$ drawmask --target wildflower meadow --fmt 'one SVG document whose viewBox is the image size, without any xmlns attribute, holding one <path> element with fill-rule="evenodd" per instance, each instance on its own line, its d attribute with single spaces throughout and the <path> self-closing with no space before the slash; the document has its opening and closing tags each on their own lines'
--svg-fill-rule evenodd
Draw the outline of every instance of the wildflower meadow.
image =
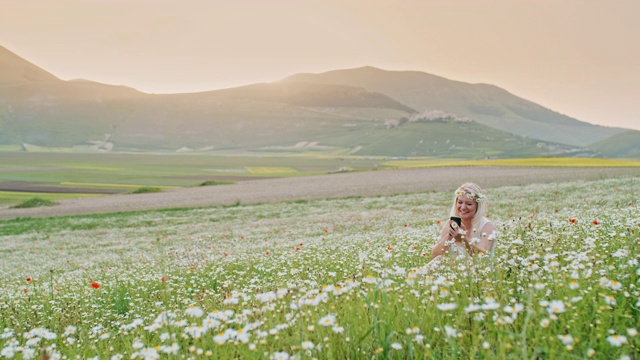
<svg viewBox="0 0 640 360">
<path fill-rule="evenodd" d="M 451 258 L 429 268 L 430 253 L 451 206 L 453 191 L 233 206 L 38 219 L 24 218 L 0 222 L 0 358 L 5 359 L 315 359 L 447 359 L 451 358 L 504 359 L 640 359 L 640 208 L 640 178 L 622 178 L 493 188 L 484 188 L 491 218 L 498 228 L 494 255 L 479 255 L 470 260 Z"/>
</svg>

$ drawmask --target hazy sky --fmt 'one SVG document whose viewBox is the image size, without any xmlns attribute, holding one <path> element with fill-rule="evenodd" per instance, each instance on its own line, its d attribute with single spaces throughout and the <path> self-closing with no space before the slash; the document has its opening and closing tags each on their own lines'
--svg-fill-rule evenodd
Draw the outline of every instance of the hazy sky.
<svg viewBox="0 0 640 360">
<path fill-rule="evenodd" d="M 493 84 L 556 111 L 591 123 L 640 129 L 640 19 L 640 0 L 174 0 L 0 0 L 0 44 L 40 67 L 65 80 L 83 78 L 105 83 L 131 86 L 141 91 L 159 93 L 203 91 L 277 80 L 298 72 L 321 72 L 369 65 L 390 70 L 417 70 L 464 82 Z"/>
</svg>

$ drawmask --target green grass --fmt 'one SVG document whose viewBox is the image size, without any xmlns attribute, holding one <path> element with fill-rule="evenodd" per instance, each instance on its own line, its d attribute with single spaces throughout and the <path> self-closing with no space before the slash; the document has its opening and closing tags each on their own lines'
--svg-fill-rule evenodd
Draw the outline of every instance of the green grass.
<svg viewBox="0 0 640 360">
<path fill-rule="evenodd" d="M 34 197 L 14 206 L 14 208 L 30 208 L 46 206 L 51 206 L 56 205 L 56 203 L 52 201 L 38 197 Z"/>
<path fill-rule="evenodd" d="M 223 185 L 234 184 L 235 182 L 236 181 L 224 180 L 207 180 L 199 184 L 199 186 L 210 186 Z"/>
<path fill-rule="evenodd" d="M 157 187 L 141 187 L 131 192 L 131 194 L 137 194 L 154 193 L 158 193 L 163 191 L 163 190 Z"/>
<path fill-rule="evenodd" d="M 186 220 L 182 221 L 186 223 L 190 212 L 195 210 L 192 208 L 175 208 L 162 210 L 127 212 L 121 212 L 105 214 L 96 214 L 77 216 L 60 216 L 45 218 L 40 218 L 20 217 L 8 220 L 0 220 L 0 236 L 18 235 L 22 235 L 30 233 L 44 233 L 68 230 L 80 232 L 93 230 L 102 228 L 107 224 L 114 227 L 122 229 L 134 229 L 142 226 L 149 227 L 162 227 L 161 222 L 153 220 L 141 220 L 141 218 L 151 214 L 153 218 L 162 217 L 170 217 L 175 219 L 182 218 Z"/>
</svg>

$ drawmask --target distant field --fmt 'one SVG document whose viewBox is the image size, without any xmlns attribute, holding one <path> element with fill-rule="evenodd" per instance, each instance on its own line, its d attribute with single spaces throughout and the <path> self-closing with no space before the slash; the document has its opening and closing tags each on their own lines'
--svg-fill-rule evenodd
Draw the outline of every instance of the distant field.
<svg viewBox="0 0 640 360">
<path fill-rule="evenodd" d="M 272 175 L 295 174 L 299 171 L 292 168 L 286 167 L 247 167 L 248 172 L 252 174 L 263 175 L 274 176 Z"/>
<path fill-rule="evenodd" d="M 13 205 L 18 204 L 34 197 L 39 197 L 46 200 L 56 201 L 58 200 L 74 198 L 85 197 L 89 197 L 102 196 L 97 194 L 64 193 L 39 193 L 27 192 L 5 191 L 0 191 L 0 206 L 5 205 Z"/>
<path fill-rule="evenodd" d="M 379 168 L 380 160 L 373 158 L 352 158 L 329 156 L 321 153 L 305 157 L 298 154 L 286 156 L 279 156 L 260 154 L 247 156 L 232 154 L 203 155 L 185 154 L 96 154 L 63 152 L 41 152 L 33 153 L 0 151 L 0 206 L 16 204 L 26 198 L 37 196 L 50 199 L 76 197 L 86 194 L 126 193 L 143 186 L 151 186 L 165 189 L 197 186 L 206 180 L 237 181 L 271 178 L 325 174 L 347 168 L 355 170 L 369 170 Z"/>
<path fill-rule="evenodd" d="M 422 159 L 396 160 L 383 162 L 382 165 L 390 167 L 406 168 L 419 167 L 466 166 L 516 166 L 539 167 L 640 167 L 640 161 L 612 159 L 588 158 L 518 158 L 514 159 L 501 159 L 479 160 L 440 160 Z"/>
<path fill-rule="evenodd" d="M 424 157 L 405 159 L 395 159 L 387 157 L 363 157 L 316 152 L 281 155 L 248 153 L 240 154 L 221 153 L 209 154 L 130 154 L 102 153 L 0 152 L 0 206 L 12 205 L 36 195 L 47 199 L 72 198 L 82 196 L 127 193 L 140 187 L 150 186 L 165 189 L 195 187 L 208 180 L 240 182 L 245 180 L 316 175 L 348 171 L 365 171 L 396 168 L 477 166 L 590 167 L 640 167 L 640 161 L 613 160 L 580 158 L 542 158 L 487 160 L 447 160 Z"/>
</svg>

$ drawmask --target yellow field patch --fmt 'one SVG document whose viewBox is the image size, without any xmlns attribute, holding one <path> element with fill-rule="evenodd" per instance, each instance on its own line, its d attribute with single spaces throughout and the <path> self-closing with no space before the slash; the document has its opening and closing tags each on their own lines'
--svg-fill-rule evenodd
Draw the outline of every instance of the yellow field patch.
<svg viewBox="0 0 640 360">
<path fill-rule="evenodd" d="M 149 185 L 123 184 L 107 183 L 95 183 L 73 182 L 61 182 L 60 185 L 75 186 L 83 187 L 81 186 L 90 187 L 102 187 L 123 188 L 137 188 L 151 186 Z M 182 188 L 179 186 L 160 186 L 152 185 L 155 187 L 165 189 L 173 189 Z"/>
<path fill-rule="evenodd" d="M 426 167 L 465 166 L 520 166 L 543 167 L 640 167 L 640 161 L 611 159 L 591 158 L 518 158 L 516 159 L 501 159 L 479 160 L 427 160 L 423 159 L 409 160 L 401 160 L 384 162 L 383 165 L 391 167 L 403 168 Z"/>
<path fill-rule="evenodd" d="M 70 164 L 62 164 L 60 165 L 67 168 L 83 170 L 105 171 L 109 171 L 116 172 L 121 171 L 125 171 L 128 169 L 122 168 L 103 166 L 92 166 L 88 165 Z"/>
<path fill-rule="evenodd" d="M 17 204 L 21 202 L 32 198 L 37 197 L 53 201 L 72 198 L 90 197 L 94 197 L 105 196 L 100 194 L 89 194 L 67 193 L 44 193 L 22 192 L 0 191 L 0 206 L 13 205 Z"/>
<path fill-rule="evenodd" d="M 262 175 L 266 175 L 287 174 L 293 174 L 298 172 L 296 170 L 288 167 L 245 167 L 251 174 Z"/>
</svg>

